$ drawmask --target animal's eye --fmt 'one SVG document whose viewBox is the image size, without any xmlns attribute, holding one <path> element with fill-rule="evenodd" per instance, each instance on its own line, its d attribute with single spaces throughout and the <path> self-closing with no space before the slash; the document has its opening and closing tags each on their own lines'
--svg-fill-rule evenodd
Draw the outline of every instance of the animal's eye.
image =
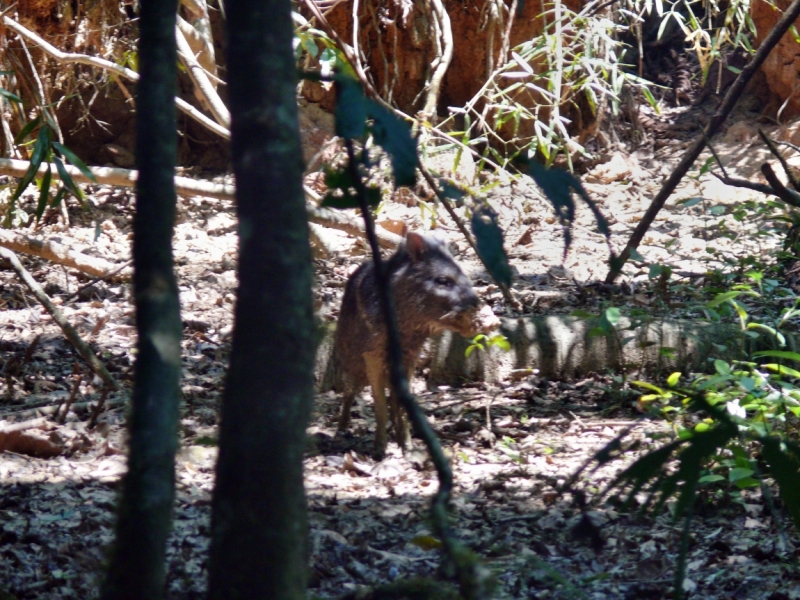
<svg viewBox="0 0 800 600">
<path fill-rule="evenodd" d="M 438 285 L 449 288 L 454 285 L 454 281 L 449 277 L 444 276 L 440 276 L 435 278 L 435 283 Z"/>
</svg>

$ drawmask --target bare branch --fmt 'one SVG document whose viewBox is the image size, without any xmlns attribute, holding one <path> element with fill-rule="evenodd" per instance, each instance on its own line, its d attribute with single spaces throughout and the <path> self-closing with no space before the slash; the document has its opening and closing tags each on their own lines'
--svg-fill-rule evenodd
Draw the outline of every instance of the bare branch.
<svg viewBox="0 0 800 600">
<path fill-rule="evenodd" d="M 210 111 L 218 122 L 226 128 L 230 128 L 230 113 L 220 98 L 201 65 L 197 61 L 191 48 L 180 28 L 176 27 L 176 36 L 178 53 L 180 58 L 187 68 L 187 72 L 192 80 L 196 88 L 205 100 Z"/>
<path fill-rule="evenodd" d="M 97 67 L 114 73 L 119 76 L 135 81 L 139 81 L 139 74 L 132 70 L 118 65 L 110 61 L 98 57 L 94 57 L 82 54 L 63 52 L 23 26 L 8 17 L 3 17 L 3 24 L 17 33 L 38 45 L 44 51 L 62 64 L 77 63 Z M 226 139 L 230 139 L 230 131 L 218 124 L 204 115 L 197 109 L 185 101 L 176 97 L 175 101 L 178 108 L 183 112 L 217 134 Z"/>
<path fill-rule="evenodd" d="M 96 374 L 103 380 L 106 385 L 116 391 L 120 389 L 118 384 L 110 374 L 91 349 L 53 303 L 41 287 L 24 267 L 15 253 L 5 248 L 0 248 L 0 256 L 10 262 L 12 267 L 20 278 L 61 328 L 65 336 L 76 349 L 79 354 Z"/>
</svg>

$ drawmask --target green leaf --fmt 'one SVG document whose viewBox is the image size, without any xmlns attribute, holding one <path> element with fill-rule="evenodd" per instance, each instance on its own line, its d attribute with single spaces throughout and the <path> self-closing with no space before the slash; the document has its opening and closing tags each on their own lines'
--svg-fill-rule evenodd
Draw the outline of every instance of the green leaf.
<svg viewBox="0 0 800 600">
<path fill-rule="evenodd" d="M 476 242 L 477 251 L 482 261 L 494 279 L 500 284 L 509 287 L 511 283 L 511 270 L 506 252 L 503 245 L 503 233 L 498 224 L 498 215 L 491 207 L 484 205 L 476 208 L 473 212 L 471 223 Z"/>
<path fill-rule="evenodd" d="M 777 373 L 781 375 L 788 375 L 788 376 L 800 379 L 800 371 L 778 364 L 770 363 L 762 366 L 767 369 Z"/>
<path fill-rule="evenodd" d="M 681 372 L 673 372 L 667 379 L 667 384 L 669 387 L 673 387 L 677 385 L 679 381 L 682 374 Z"/>
<path fill-rule="evenodd" d="M 95 176 L 83 161 L 73 152 L 68 148 L 59 142 L 53 141 L 52 145 L 55 150 L 62 154 L 70 163 L 81 171 L 81 173 L 92 181 L 96 183 L 97 181 Z"/>
<path fill-rule="evenodd" d="M 665 396 L 665 391 L 658 387 L 648 382 L 638 380 L 630 381 L 631 384 L 654 392 L 660 396 Z"/>
<path fill-rule="evenodd" d="M 755 388 L 756 382 L 754 378 L 750 377 L 742 377 L 739 381 L 739 385 L 748 392 L 750 392 Z"/>
<path fill-rule="evenodd" d="M 675 204 L 682 205 L 686 208 L 692 207 L 702 202 L 704 198 L 700 197 L 693 197 L 689 198 L 680 200 Z"/>
<path fill-rule="evenodd" d="M 335 115 L 335 129 L 338 136 L 349 139 L 362 139 L 367 133 L 367 102 L 360 86 L 355 79 L 342 75 L 337 75 L 335 79 L 337 97 Z"/>
<path fill-rule="evenodd" d="M 63 186 L 61 186 L 51 203 L 51 207 L 57 207 L 69 191 Z"/>
<path fill-rule="evenodd" d="M 723 303 L 736 297 L 743 293 L 742 291 L 727 291 L 719 294 L 705 305 L 710 308 L 715 308 Z"/>
<path fill-rule="evenodd" d="M 715 483 L 720 481 L 724 481 L 726 479 L 721 475 L 716 474 L 712 474 L 700 478 L 697 482 L 701 484 L 706 483 Z"/>
<path fill-rule="evenodd" d="M 21 104 L 22 102 L 21 98 L 9 91 L 3 88 L 0 88 L 0 96 L 2 96 L 13 102 Z"/>
<path fill-rule="evenodd" d="M 631 248 L 629 255 L 630 260 L 632 260 L 638 262 L 646 262 L 644 258 L 638 251 L 636 248 Z"/>
<path fill-rule="evenodd" d="M 416 140 L 411 136 L 411 129 L 410 125 L 382 106 L 370 99 L 366 99 L 366 115 L 373 120 L 370 130 L 374 138 L 375 143 L 379 145 L 386 151 L 390 158 L 397 186 L 410 186 L 416 184 L 416 168 L 418 160 Z"/>
<path fill-rule="evenodd" d="M 768 350 L 755 352 L 751 355 L 755 358 L 762 357 L 768 357 L 786 359 L 795 361 L 800 362 L 800 353 L 789 351 Z"/>
<path fill-rule="evenodd" d="M 37 224 L 39 222 L 47 205 L 49 198 L 49 193 L 52 175 L 49 163 L 47 169 L 43 177 L 40 188 L 40 194 L 35 215 Z"/>
<path fill-rule="evenodd" d="M 502 351 L 507 352 L 511 350 L 511 344 L 505 336 L 501 334 L 497 334 L 488 338 L 487 343 L 490 345 L 495 346 L 501 349 Z"/>
<path fill-rule="evenodd" d="M 37 117 L 27 123 L 20 131 L 15 138 L 14 141 L 17 145 L 21 144 L 36 126 L 40 125 L 42 118 L 40 113 Z"/>
<path fill-rule="evenodd" d="M 730 365 L 726 362 L 717 358 L 714 363 L 715 370 L 721 375 L 726 376 L 731 374 L 731 369 Z"/>
<path fill-rule="evenodd" d="M 75 183 L 67 171 L 62 161 L 58 156 L 54 156 L 54 161 L 65 188 L 83 203 L 84 195 Z"/>
<path fill-rule="evenodd" d="M 615 307 L 609 307 L 603 314 L 602 319 L 605 319 L 611 326 L 615 325 L 619 322 L 620 316 L 620 312 L 619 308 Z"/>
<path fill-rule="evenodd" d="M 21 195 L 33 179 L 39 167 L 44 160 L 50 150 L 51 138 L 51 132 L 49 127 L 44 126 L 40 128 L 34 148 L 29 166 L 25 174 L 16 189 L 11 199 L 12 204 Z"/>
<path fill-rule="evenodd" d="M 754 473 L 753 469 L 747 468 L 732 468 L 729 473 L 729 481 L 734 483 L 742 479 L 751 477 Z"/>
</svg>

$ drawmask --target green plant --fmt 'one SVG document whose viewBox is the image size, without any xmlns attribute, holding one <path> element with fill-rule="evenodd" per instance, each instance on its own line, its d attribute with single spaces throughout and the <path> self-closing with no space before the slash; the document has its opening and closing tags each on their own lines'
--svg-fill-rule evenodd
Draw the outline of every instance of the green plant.
<svg viewBox="0 0 800 600">
<path fill-rule="evenodd" d="M 6 209 L 3 223 L 4 227 L 10 227 L 15 217 L 17 200 L 38 174 L 40 167 L 44 162 L 46 167 L 38 185 L 40 191 L 35 216 L 37 221 L 41 218 L 47 206 L 56 207 L 70 192 L 83 204 L 84 194 L 76 184 L 64 165 L 65 160 L 79 169 L 90 180 L 97 181 L 93 174 L 79 157 L 67 147 L 53 139 L 53 133 L 56 128 L 47 111 L 41 111 L 37 117 L 27 123 L 15 138 L 15 143 L 20 144 L 38 127 L 38 133 L 34 141 L 29 166 L 12 195 Z M 55 163 L 57 171 L 62 184 L 52 199 L 50 193 L 52 174 L 51 162 Z"/>
<path fill-rule="evenodd" d="M 475 350 L 484 351 L 488 348 L 493 346 L 499 348 L 505 352 L 510 351 L 511 347 L 506 337 L 499 333 L 490 335 L 480 334 L 474 337 L 465 351 L 465 357 L 469 357 Z"/>
</svg>

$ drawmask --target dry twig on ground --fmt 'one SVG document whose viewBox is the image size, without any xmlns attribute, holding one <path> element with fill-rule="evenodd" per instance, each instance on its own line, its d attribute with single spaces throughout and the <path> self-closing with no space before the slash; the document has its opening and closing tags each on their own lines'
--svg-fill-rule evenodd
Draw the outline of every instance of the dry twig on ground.
<svg viewBox="0 0 800 600">
<path fill-rule="evenodd" d="M 60 311 L 53 303 L 41 287 L 24 267 L 19 260 L 15 253 L 5 248 L 0 248 L 0 256 L 10 262 L 12 267 L 22 281 L 26 285 L 63 331 L 65 336 L 76 349 L 79 354 L 89 365 L 93 372 L 99 376 L 107 386 L 116 391 L 120 389 L 118 384 L 90 348 Z"/>
</svg>

